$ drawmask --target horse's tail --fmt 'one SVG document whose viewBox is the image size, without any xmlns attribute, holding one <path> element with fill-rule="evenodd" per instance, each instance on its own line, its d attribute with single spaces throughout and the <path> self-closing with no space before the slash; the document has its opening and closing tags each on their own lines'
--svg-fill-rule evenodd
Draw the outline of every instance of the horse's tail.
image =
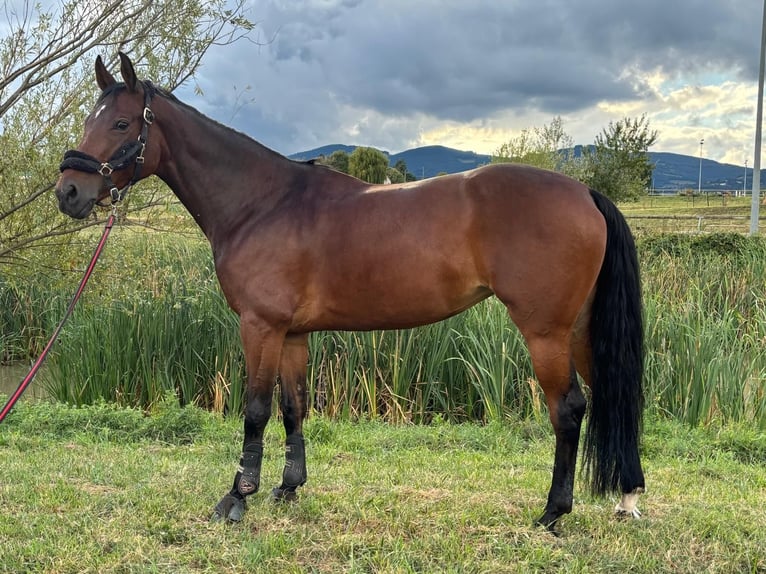
<svg viewBox="0 0 766 574">
<path fill-rule="evenodd" d="M 630 230 L 623 216 L 611 201 L 597 192 L 590 190 L 593 200 L 605 219 L 607 227 L 606 251 L 597 282 L 589 326 L 592 350 L 591 403 L 584 448 L 585 471 L 594 494 L 602 495 L 617 490 L 618 484 L 624 493 L 645 487 L 638 452 L 644 402 L 642 386 L 643 370 L 643 328 L 640 275 L 636 247 Z"/>
</svg>

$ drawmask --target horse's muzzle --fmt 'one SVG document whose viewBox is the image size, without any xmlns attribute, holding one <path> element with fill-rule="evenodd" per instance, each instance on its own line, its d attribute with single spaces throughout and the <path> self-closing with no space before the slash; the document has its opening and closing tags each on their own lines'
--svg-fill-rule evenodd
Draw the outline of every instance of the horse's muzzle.
<svg viewBox="0 0 766 574">
<path fill-rule="evenodd" d="M 66 177 L 62 175 L 55 189 L 55 193 L 59 203 L 59 208 L 61 212 L 75 219 L 83 219 L 90 214 L 96 201 L 96 197 L 89 197 L 73 179 Z"/>
</svg>

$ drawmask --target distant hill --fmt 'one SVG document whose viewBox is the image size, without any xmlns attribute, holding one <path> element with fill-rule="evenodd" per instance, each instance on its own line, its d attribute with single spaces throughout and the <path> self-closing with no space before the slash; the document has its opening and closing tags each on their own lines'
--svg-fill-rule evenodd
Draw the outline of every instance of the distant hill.
<svg viewBox="0 0 766 574">
<path fill-rule="evenodd" d="M 490 162 L 490 156 L 468 151 L 463 151 L 441 146 L 428 146 L 407 150 L 390 156 L 391 165 L 402 159 L 411 173 L 420 179 L 436 176 L 441 173 L 456 173 L 473 169 Z"/>
<path fill-rule="evenodd" d="M 692 189 L 696 190 L 699 186 L 700 168 L 700 161 L 699 157 L 663 152 L 650 152 L 650 157 L 654 163 L 654 187 L 659 190 L 671 190 Z M 745 167 L 729 164 L 725 164 L 702 158 L 702 190 L 743 190 Z M 753 169 L 747 168 L 748 187 L 752 184 Z M 761 175 L 763 180 L 763 169 Z"/>
<path fill-rule="evenodd" d="M 329 156 L 334 152 L 339 150 L 351 154 L 358 146 L 338 144 L 330 144 L 324 146 L 301 152 L 288 156 L 289 158 L 297 160 L 305 161 L 318 158 L 321 156 Z"/>
<path fill-rule="evenodd" d="M 440 173 L 458 173 L 489 163 L 491 156 L 468 151 L 464 151 L 441 146 L 425 146 L 404 151 L 394 155 L 382 150 L 388 156 L 391 165 L 402 159 L 410 170 L 418 179 L 433 177 Z M 673 192 L 685 189 L 697 189 L 699 185 L 699 174 L 700 162 L 699 157 L 663 152 L 650 152 L 649 156 L 655 166 L 653 177 L 653 186 L 657 191 Z M 745 168 L 741 166 L 726 164 L 702 158 L 702 190 L 742 190 L 744 185 Z M 332 144 L 291 155 L 291 159 L 306 160 L 329 155 L 339 149 L 350 154 L 357 146 Z M 747 168 L 748 190 L 752 180 L 752 168 Z M 576 151 L 580 152 L 583 146 L 577 146 Z M 762 170 L 762 182 L 765 175 Z"/>
<path fill-rule="evenodd" d="M 468 151 L 463 151 L 441 146 L 426 146 L 408 150 L 395 154 L 391 154 L 384 150 L 379 150 L 389 157 L 390 165 L 395 165 L 400 159 L 405 162 L 410 172 L 414 174 L 418 179 L 433 177 L 441 173 L 456 173 L 469 170 L 490 162 L 490 156 Z M 294 154 L 288 157 L 298 160 L 307 160 L 330 155 L 335 151 L 340 150 L 350 154 L 357 147 L 340 144 L 332 144 Z"/>
</svg>

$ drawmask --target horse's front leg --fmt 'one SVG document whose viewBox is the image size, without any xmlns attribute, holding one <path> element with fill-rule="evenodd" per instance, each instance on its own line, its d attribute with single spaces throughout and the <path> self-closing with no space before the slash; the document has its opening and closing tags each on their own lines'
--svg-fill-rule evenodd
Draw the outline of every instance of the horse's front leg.
<svg viewBox="0 0 766 574">
<path fill-rule="evenodd" d="M 301 426 L 307 414 L 307 393 L 306 384 L 308 353 L 307 344 L 308 335 L 295 335 L 286 337 L 280 362 L 279 373 L 281 392 L 280 404 L 286 433 L 285 464 L 281 485 L 272 491 L 275 500 L 293 501 L 296 497 L 296 490 L 306 482 L 307 476 L 304 439 Z"/>
<path fill-rule="evenodd" d="M 242 315 L 240 323 L 241 336 L 248 375 L 244 427 L 243 449 L 239 467 L 235 475 L 232 488 L 219 502 L 214 509 L 212 520 L 240 521 L 246 508 L 246 497 L 257 492 L 260 485 L 260 476 L 263 451 L 263 435 L 270 416 L 274 387 L 285 335 L 256 317 Z"/>
</svg>

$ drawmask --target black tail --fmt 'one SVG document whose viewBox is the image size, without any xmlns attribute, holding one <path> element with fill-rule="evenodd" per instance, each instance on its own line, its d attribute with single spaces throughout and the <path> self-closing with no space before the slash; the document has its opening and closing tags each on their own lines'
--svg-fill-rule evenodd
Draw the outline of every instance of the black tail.
<svg viewBox="0 0 766 574">
<path fill-rule="evenodd" d="M 597 192 L 590 190 L 594 202 L 605 218 L 607 227 L 606 253 L 599 275 L 591 311 L 590 334 L 592 350 L 591 403 L 584 450 L 585 470 L 595 494 L 603 495 L 620 487 L 624 493 L 645 485 L 638 452 L 644 402 L 642 385 L 643 371 L 643 328 L 640 274 L 635 244 L 630 230 L 623 216 L 611 201 Z"/>
</svg>

